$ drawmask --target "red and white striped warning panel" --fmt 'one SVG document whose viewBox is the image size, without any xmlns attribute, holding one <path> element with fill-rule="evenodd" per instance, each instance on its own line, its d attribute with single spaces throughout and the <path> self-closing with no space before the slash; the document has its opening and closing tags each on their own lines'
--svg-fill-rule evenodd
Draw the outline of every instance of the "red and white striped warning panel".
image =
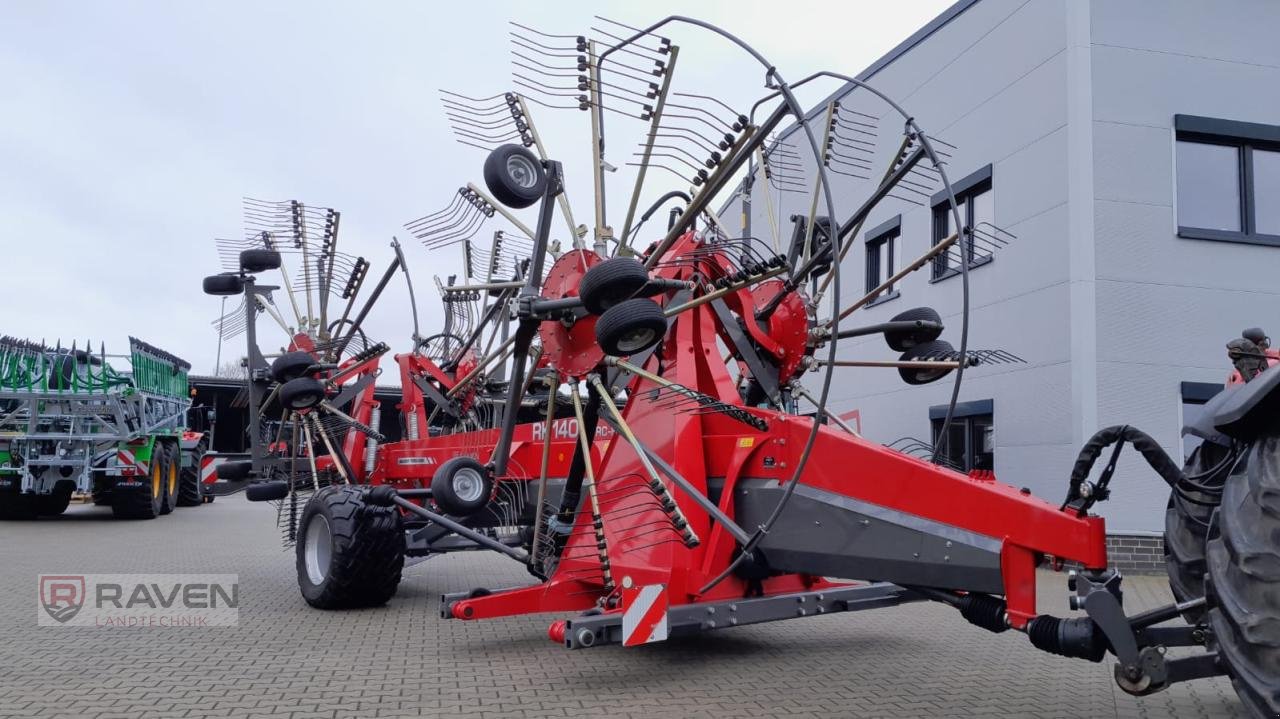
<svg viewBox="0 0 1280 719">
<path fill-rule="evenodd" d="M 226 461 L 231 460 L 247 459 L 248 455 L 239 454 L 218 456 L 218 455 L 206 454 L 201 457 L 199 481 L 203 484 L 208 484 L 217 481 L 216 469 L 218 465 Z"/>
<path fill-rule="evenodd" d="M 669 631 L 667 614 L 668 606 L 668 597 L 663 584 L 656 584 L 634 587 L 626 587 L 622 588 L 621 601 L 623 610 L 622 625 L 624 646 L 634 646 L 667 640 Z"/>
<path fill-rule="evenodd" d="M 138 461 L 131 450 L 122 449 L 118 449 L 116 460 L 116 468 L 125 476 L 140 474 L 145 475 L 148 471 L 148 464 Z"/>
</svg>

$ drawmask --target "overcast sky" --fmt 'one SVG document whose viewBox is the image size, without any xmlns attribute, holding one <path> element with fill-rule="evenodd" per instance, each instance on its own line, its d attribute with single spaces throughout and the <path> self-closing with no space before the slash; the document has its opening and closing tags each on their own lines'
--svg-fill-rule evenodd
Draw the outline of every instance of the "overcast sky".
<svg viewBox="0 0 1280 719">
<path fill-rule="evenodd" d="M 342 211 L 340 250 L 367 257 L 379 275 L 393 256 L 387 244 L 396 235 L 405 243 L 426 335 L 440 326 L 440 304 L 431 276 L 459 271 L 457 251 L 429 253 L 403 230 L 403 223 L 444 207 L 462 183 L 479 181 L 484 152 L 455 143 L 441 110 L 438 87 L 483 97 L 510 89 L 509 20 L 554 33 L 588 34 L 595 13 L 639 26 L 680 11 L 721 25 L 756 46 L 790 80 L 823 68 L 856 74 L 947 7 L 950 0 L 823 2 L 487 2 L 468 3 L 171 2 L 8 2 L 0 4 L 0 283 L 0 333 L 52 341 L 106 341 L 108 352 L 123 352 L 130 334 L 191 360 L 197 373 L 212 373 L 218 341 L 210 322 L 219 314 L 220 300 L 201 294 L 200 279 L 220 270 L 212 238 L 241 236 L 241 197 L 299 201 Z M 763 71 L 738 50 L 704 32 L 671 30 L 682 51 L 676 84 L 685 91 L 710 94 L 740 109 L 762 94 Z M 564 160 L 577 222 L 592 222 L 587 113 L 534 110 L 551 155 Z M 397 278 L 367 323 L 370 336 L 405 352 L 412 329 L 403 278 Z M 624 161 L 640 124 L 610 119 L 612 162 Z M 630 185 L 625 170 L 611 180 L 610 221 L 619 231 Z M 651 176 L 650 196 L 682 186 L 675 178 Z M 223 348 L 223 360 L 244 354 L 241 337 Z M 266 350 L 279 346 L 284 334 L 267 330 Z M 833 88 L 827 85 L 801 98 L 814 103 Z"/>
</svg>

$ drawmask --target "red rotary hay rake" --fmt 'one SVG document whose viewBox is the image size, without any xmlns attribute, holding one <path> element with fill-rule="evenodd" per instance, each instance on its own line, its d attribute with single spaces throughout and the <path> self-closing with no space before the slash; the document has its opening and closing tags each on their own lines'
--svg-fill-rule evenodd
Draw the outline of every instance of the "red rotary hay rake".
<svg viewBox="0 0 1280 719">
<path fill-rule="evenodd" d="M 790 86 L 758 53 L 726 32 L 686 18 L 670 18 L 644 30 L 595 31 L 609 41 L 526 31 L 515 38 L 518 93 L 477 100 L 448 92 L 444 102 L 461 140 L 487 149 L 484 189 L 467 184 L 447 209 L 408 225 L 430 247 L 463 246 L 467 280 L 440 286 L 447 306 L 445 331 L 423 340 L 415 327 L 413 351 L 399 356 L 404 441 L 384 443 L 371 393 L 378 359 L 388 348 L 366 342 L 358 329 L 369 307 L 404 260 L 401 252 L 354 321 L 297 322 L 290 347 L 269 366 L 250 335 L 250 401 L 255 410 L 279 402 L 282 420 L 274 443 L 258 442 L 250 461 L 226 466 L 222 480 L 288 507 L 303 595 L 317 607 L 381 604 L 394 594 L 405 555 L 484 547 L 520 560 L 539 581 L 531 586 L 444 596 L 445 618 L 472 620 L 529 613 L 582 613 L 550 623 L 550 638 L 571 648 L 649 642 L 680 634 L 922 600 L 945 602 L 992 633 L 1015 629 L 1044 651 L 1097 661 L 1113 653 L 1119 685 L 1142 695 L 1188 679 L 1227 673 L 1252 712 L 1268 717 L 1280 709 L 1280 479 L 1274 367 L 1215 399 L 1204 426 L 1188 428 L 1224 450 L 1212 467 L 1178 469 L 1151 438 L 1129 427 L 1104 428 L 1083 448 L 1062 503 L 1043 500 L 982 473 L 967 477 L 934 461 L 869 442 L 825 409 L 835 367 L 890 366 L 912 385 L 954 376 L 953 407 L 965 368 L 1017 358 L 968 348 L 968 265 L 1011 237 L 997 227 L 963 224 L 947 180 L 941 147 L 891 100 L 852 78 L 823 72 Z M 1199 532 L 1206 561 L 1184 567 L 1177 603 L 1132 617 L 1124 615 L 1119 573 L 1108 568 L 1103 520 L 1089 510 L 1104 498 L 1123 443 L 1130 441 L 1172 487 L 1171 517 L 1188 518 L 1183 503 L 1214 507 L 1215 532 Z M 908 200 L 922 181 L 932 181 L 951 197 L 954 232 L 863 297 L 844 304 L 839 269 L 854 236 L 881 203 Z M 658 32 L 680 24 L 706 28 L 744 49 L 766 68 L 767 94 L 747 113 L 704 122 L 718 132 L 708 137 L 679 120 L 725 114 L 723 102 L 670 90 L 679 48 Z M 785 142 L 768 138 L 787 116 L 797 119 L 817 172 L 808 216 L 796 216 L 789 249 L 742 232 L 731 232 L 709 208 L 734 177 L 764 177 L 776 189 L 801 185 Z M 561 165 L 546 155 L 529 104 L 565 106 L 590 113 L 596 206 L 591 248 L 571 215 Z M 840 322 L 911 272 L 939 262 L 958 269 L 964 289 L 959 351 L 943 340 L 939 313 L 919 307 L 884 323 L 851 328 Z M 829 104 L 822 122 L 802 112 L 791 89 L 823 77 L 837 77 L 882 100 L 905 129 L 877 176 L 849 133 L 873 135 L 876 116 Z M 646 127 L 623 231 L 616 236 L 605 219 L 604 110 L 636 118 Z M 206 291 L 245 295 L 247 328 L 271 301 L 252 273 L 280 266 L 280 243 L 269 231 L 241 245 L 240 270 L 207 279 Z M 1073 619 L 1037 613 L 1034 569 L 1047 558 L 1080 566 L 1069 580 Z M 692 190 L 666 193 L 634 223 L 649 168 L 681 174 Z M 881 334 L 899 360 L 852 360 L 835 353 L 840 339 Z M 848 213 L 837 212 L 830 174 L 855 174 L 867 182 L 866 199 Z M 632 244 L 641 225 L 668 201 L 684 200 L 663 235 L 642 251 Z M 478 273 L 471 238 L 485 220 L 499 215 L 516 229 L 498 233 Z M 306 256 L 305 219 L 281 230 Z M 654 61 L 653 79 L 636 84 L 636 56 Z M 551 238 L 557 214 L 569 225 L 568 247 Z M 1165 648 L 1193 644 L 1208 651 L 1172 659 Z M 1089 473 L 1103 450 L 1114 445 L 1110 460 L 1094 482 Z M 527 227 L 515 213 L 535 205 L 538 220 Z M 361 259 L 344 296 L 355 302 Z M 460 331 L 448 323 L 461 316 L 481 318 Z M 808 370 L 821 380 L 816 392 L 802 386 Z M 310 498 L 298 517 L 298 495 L 309 490 Z M 697 151 L 707 159 L 678 170 Z"/>
</svg>

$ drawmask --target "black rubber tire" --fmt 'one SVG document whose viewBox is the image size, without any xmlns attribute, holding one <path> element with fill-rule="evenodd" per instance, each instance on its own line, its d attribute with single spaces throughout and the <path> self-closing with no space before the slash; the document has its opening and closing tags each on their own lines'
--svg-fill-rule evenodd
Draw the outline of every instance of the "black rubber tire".
<svg viewBox="0 0 1280 719">
<path fill-rule="evenodd" d="M 244 281 L 237 273 L 224 273 L 216 275 L 206 276 L 202 282 L 202 287 L 205 294 L 216 296 L 234 296 L 242 293 L 244 289 Z"/>
<path fill-rule="evenodd" d="M 14 491 L 6 491 L 0 494 L 0 520 L 19 521 L 35 519 L 37 515 L 35 497 L 29 494 L 25 494 Z"/>
<path fill-rule="evenodd" d="M 250 483 L 245 489 L 246 498 L 251 502 L 272 501 L 279 501 L 285 499 L 289 492 L 289 484 L 283 480 L 272 480 L 270 481 Z"/>
<path fill-rule="evenodd" d="M 491 473 L 478 461 L 470 457 L 454 457 L 444 462 L 436 471 L 431 480 L 432 500 L 446 514 L 461 517 L 471 516 L 486 506 L 492 497 L 494 484 Z M 472 481 L 479 483 L 475 491 L 467 493 L 474 496 L 463 497 L 456 491 L 455 478 L 459 472 L 467 473 Z"/>
<path fill-rule="evenodd" d="M 513 144 L 505 144 L 493 150 L 486 159 L 483 168 L 483 176 L 487 187 L 495 199 L 504 205 L 516 209 L 529 207 L 541 199 L 546 189 L 547 177 L 540 160 L 530 151 L 521 145 Z M 532 173 L 530 177 L 520 178 L 514 177 L 509 168 L 515 164 Z"/>
<path fill-rule="evenodd" d="M 162 462 L 158 461 L 159 455 L 158 451 L 154 451 L 148 469 L 148 473 L 143 479 L 142 487 L 122 487 L 117 485 L 111 490 L 113 515 L 118 519 L 154 519 L 160 515 L 163 499 L 163 482 L 161 482 L 161 489 L 158 495 L 152 490 L 155 483 L 155 473 L 163 470 Z"/>
<path fill-rule="evenodd" d="M 1257 717 L 1280 717 L 1280 435 L 1257 439 L 1246 469 L 1229 476 L 1216 518 L 1219 535 L 1208 542 L 1206 591 L 1210 601 L 1209 621 L 1212 631 L 1211 650 L 1216 650 L 1245 706 Z"/>
<path fill-rule="evenodd" d="M 916 345 L 906 350 L 899 358 L 902 362 L 933 358 L 938 355 L 954 352 L 953 346 L 944 340 L 934 340 Z M 949 368 L 932 369 L 899 368 L 899 373 L 905 383 L 912 385 L 924 385 L 941 379 L 953 371 Z"/>
<path fill-rule="evenodd" d="M 176 507 L 180 480 L 178 461 L 175 442 L 167 441 L 161 443 L 157 443 L 157 447 L 162 447 L 163 469 L 163 496 L 160 514 L 165 515 L 172 513 Z"/>
<path fill-rule="evenodd" d="M 405 542 L 401 515 L 398 508 L 377 506 L 365 503 L 360 490 L 350 485 L 331 485 L 313 494 L 301 515 L 296 546 L 296 566 L 300 590 L 307 604 L 320 609 L 340 609 L 383 605 L 395 594 L 403 571 Z M 307 550 L 311 526 L 321 516 L 327 523 L 330 538 L 328 564 L 319 583 L 312 581 L 307 565 Z"/>
<path fill-rule="evenodd" d="M 1216 505 L 1215 498 L 1190 490 L 1185 491 L 1190 497 L 1210 504 L 1200 504 L 1181 498 L 1177 492 L 1171 491 L 1166 511 L 1164 546 L 1166 569 L 1172 594 L 1179 603 L 1204 597 L 1204 584 L 1206 569 L 1206 547 L 1210 532 L 1210 525 Z M 1185 474 L 1203 475 L 1209 470 L 1220 465 L 1230 452 L 1230 448 L 1211 442 L 1203 442 L 1188 459 L 1183 468 Z M 1206 610 L 1202 607 L 1184 612 L 1183 616 L 1189 623 L 1197 624 L 1204 618 Z"/>
<path fill-rule="evenodd" d="M 281 255 L 276 250 L 260 249 L 248 249 L 240 252 L 239 258 L 240 266 L 244 272 L 255 273 L 281 268 Z"/>
<path fill-rule="evenodd" d="M 642 263 L 632 257 L 615 257 L 606 260 L 588 269 L 580 281 L 578 291 L 584 306 L 591 314 L 600 315 L 611 307 L 635 296 L 649 282 L 649 274 Z"/>
<path fill-rule="evenodd" d="M 177 500 L 177 507 L 189 507 L 198 506 L 203 503 L 203 486 L 200 480 L 200 467 L 202 458 L 207 449 L 207 443 L 205 439 L 201 439 L 191 451 L 192 462 L 190 467 L 181 467 L 179 475 L 179 488 Z"/>
<path fill-rule="evenodd" d="M 884 337 L 891 350 L 898 352 L 904 352 L 915 346 L 938 339 L 942 331 L 940 315 L 931 307 L 919 307 L 907 310 L 891 318 L 892 322 L 907 321 L 924 321 L 937 323 L 940 327 L 936 329 L 917 329 L 905 331 L 893 331 L 884 333 Z"/>
<path fill-rule="evenodd" d="M 320 381 L 310 377 L 300 377 L 286 382 L 280 387 L 279 398 L 281 405 L 293 410 L 305 410 L 316 406 L 326 398 L 324 386 Z"/>
<path fill-rule="evenodd" d="M 316 359 L 308 352 L 297 351 L 286 353 L 278 357 L 272 362 L 271 369 L 272 378 L 276 381 L 282 383 L 304 376 L 306 370 L 316 363 Z"/>
<path fill-rule="evenodd" d="M 645 298 L 635 298 L 626 300 L 611 307 L 598 318 L 595 329 L 597 342 L 606 354 L 616 356 L 630 356 L 644 351 L 661 342 L 667 332 L 667 320 L 661 307 L 655 301 Z"/>
<path fill-rule="evenodd" d="M 75 483 L 69 481 L 55 486 L 54 490 L 50 493 L 45 495 L 38 495 L 34 497 L 34 512 L 41 516 L 55 516 L 63 514 L 69 506 L 74 489 Z"/>
</svg>

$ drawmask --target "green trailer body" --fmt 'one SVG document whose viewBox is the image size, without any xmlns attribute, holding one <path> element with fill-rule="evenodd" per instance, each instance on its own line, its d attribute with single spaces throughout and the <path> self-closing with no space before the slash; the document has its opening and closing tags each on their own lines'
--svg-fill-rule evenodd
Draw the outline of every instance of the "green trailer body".
<svg viewBox="0 0 1280 719">
<path fill-rule="evenodd" d="M 0 519 L 61 513 L 73 492 L 92 494 L 99 503 L 130 504 L 118 516 L 163 514 L 177 504 L 177 478 L 183 469 L 199 465 L 193 455 L 206 445 L 198 433 L 185 432 L 189 407 L 188 362 L 131 336 L 128 356 L 108 356 L 104 350 L 52 347 L 5 337 L 0 339 Z M 155 511 L 140 510 L 141 502 L 129 494 L 151 494 Z M 130 372 L 117 371 L 108 359 L 128 359 Z"/>
</svg>

